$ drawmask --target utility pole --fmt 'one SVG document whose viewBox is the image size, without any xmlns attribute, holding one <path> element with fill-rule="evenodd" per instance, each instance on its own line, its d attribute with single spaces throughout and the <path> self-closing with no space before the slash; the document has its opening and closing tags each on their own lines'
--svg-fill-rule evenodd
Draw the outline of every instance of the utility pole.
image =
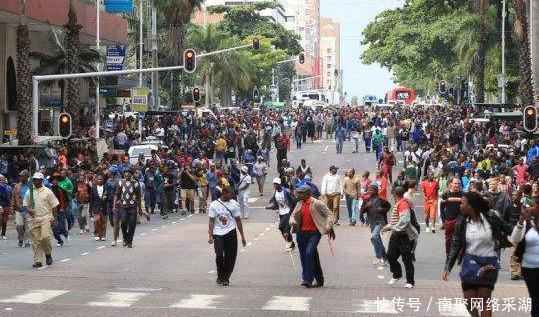
<svg viewBox="0 0 539 317">
<path fill-rule="evenodd" d="M 139 69 L 143 69 L 143 47 L 144 43 L 143 38 L 143 0 L 139 0 Z M 139 87 L 142 87 L 143 83 L 143 75 L 141 72 L 139 75 Z"/>
<path fill-rule="evenodd" d="M 100 139 L 100 90 L 99 77 L 96 81 L 95 104 L 95 119 L 96 135 L 96 139 Z M 100 5 L 101 0 L 97 0 L 96 3 L 96 49 L 100 54 Z M 99 73 L 100 70 L 100 61 L 97 62 L 96 68 Z"/>
<path fill-rule="evenodd" d="M 157 13 L 154 0 L 152 0 L 151 3 L 152 25 L 152 35 L 151 39 L 152 43 L 152 68 L 158 68 L 157 41 Z M 159 76 L 158 72 L 153 71 L 152 74 L 152 78 L 151 83 L 152 85 L 153 109 L 158 109 L 159 105 Z"/>
<path fill-rule="evenodd" d="M 502 91 L 501 101 L 502 105 L 506 103 L 506 81 L 505 58 L 505 45 L 506 37 L 505 39 L 506 17 L 506 0 L 502 0 L 502 36 L 501 34 L 502 42 L 501 46 L 502 54 L 502 63 L 501 67 L 502 67 L 500 79 L 500 83 Z"/>
</svg>

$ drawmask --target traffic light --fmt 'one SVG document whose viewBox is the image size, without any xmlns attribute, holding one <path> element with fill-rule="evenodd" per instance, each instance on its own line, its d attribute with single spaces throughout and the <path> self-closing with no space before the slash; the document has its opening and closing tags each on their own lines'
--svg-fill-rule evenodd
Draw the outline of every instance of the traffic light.
<svg viewBox="0 0 539 317">
<path fill-rule="evenodd" d="M 449 90 L 449 94 L 452 95 L 454 94 L 454 88 L 450 87 Z"/>
<path fill-rule="evenodd" d="M 446 84 L 445 80 L 441 80 L 439 83 L 439 93 L 441 94 L 445 94 L 446 92 Z"/>
<path fill-rule="evenodd" d="M 72 119 L 70 114 L 68 113 L 62 113 L 59 115 L 58 122 L 58 128 L 59 134 L 61 137 L 68 138 L 71 136 L 72 132 Z"/>
<path fill-rule="evenodd" d="M 252 46 L 254 51 L 259 51 L 260 47 L 260 41 L 258 37 L 254 37 L 253 39 Z"/>
<path fill-rule="evenodd" d="M 188 73 L 193 73 L 196 69 L 196 52 L 192 49 L 188 49 L 184 51 L 184 70 Z"/>
<path fill-rule="evenodd" d="M 253 90 L 253 100 L 258 100 L 259 98 L 259 92 L 257 88 L 255 87 Z"/>
<path fill-rule="evenodd" d="M 194 102 L 200 102 L 201 98 L 200 92 L 200 88 L 196 86 L 192 89 L 192 97 Z"/>
<path fill-rule="evenodd" d="M 538 120 L 537 109 L 534 105 L 530 105 L 530 106 L 525 107 L 523 117 L 523 126 L 525 131 L 530 132 L 535 132 L 537 129 L 538 125 L 537 120 Z"/>
<path fill-rule="evenodd" d="M 300 64 L 304 64 L 305 60 L 305 56 L 304 53 L 300 53 L 299 56 L 299 62 Z"/>
</svg>

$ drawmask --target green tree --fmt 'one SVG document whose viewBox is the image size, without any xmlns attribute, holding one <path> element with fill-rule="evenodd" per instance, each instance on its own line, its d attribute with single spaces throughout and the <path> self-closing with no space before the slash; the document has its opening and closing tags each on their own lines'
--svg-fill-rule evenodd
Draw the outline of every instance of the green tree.
<svg viewBox="0 0 539 317">
<path fill-rule="evenodd" d="M 17 28 L 17 43 L 16 47 L 17 67 L 17 96 L 16 100 L 17 112 L 17 135 L 19 145 L 28 145 L 33 143 L 32 136 L 32 105 L 31 101 L 32 91 L 32 86 L 30 66 L 30 44 L 29 31 L 26 19 L 26 0 L 19 0 L 19 22 Z"/>
<path fill-rule="evenodd" d="M 69 73 L 67 65 L 67 55 L 66 46 L 61 42 L 65 43 L 64 34 L 59 34 L 52 28 L 51 33 L 53 50 L 52 54 L 48 54 L 39 52 L 31 52 L 31 57 L 35 58 L 39 60 L 39 65 L 33 71 L 33 75 L 41 75 L 64 74 Z M 92 72 L 97 71 L 96 64 L 102 61 L 102 58 L 99 51 L 92 48 L 88 45 L 81 45 L 78 58 L 79 62 L 79 67 L 75 72 L 79 73 Z M 58 82 L 60 89 L 61 108 L 64 112 L 65 95 L 64 97 L 65 85 L 64 80 L 60 80 L 58 81 L 43 81 L 40 86 L 48 87 Z M 95 83 L 97 82 L 96 78 L 90 79 Z"/>
<path fill-rule="evenodd" d="M 64 26 L 66 34 L 65 43 L 65 65 L 66 73 L 77 73 L 80 68 L 80 52 L 81 48 L 80 37 L 80 31 L 83 27 L 78 23 L 77 14 L 73 0 L 71 0 L 69 6 L 68 17 L 68 21 Z M 80 84 L 79 79 L 68 79 L 65 90 L 67 107 L 65 108 L 72 116 L 74 130 L 80 129 L 81 125 L 80 125 L 82 113 L 82 109 L 80 101 Z"/>
</svg>

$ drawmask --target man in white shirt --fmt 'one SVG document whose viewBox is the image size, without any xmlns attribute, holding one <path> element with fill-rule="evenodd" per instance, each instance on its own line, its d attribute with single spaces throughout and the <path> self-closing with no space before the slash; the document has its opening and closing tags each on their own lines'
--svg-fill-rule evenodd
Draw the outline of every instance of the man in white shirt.
<svg viewBox="0 0 539 317">
<path fill-rule="evenodd" d="M 338 167 L 332 165 L 329 170 L 331 171 L 323 177 L 321 188 L 321 195 L 326 203 L 328 207 L 333 213 L 335 217 L 335 225 L 339 225 L 339 207 L 342 189 L 342 182 L 340 177 L 337 173 Z"/>
<path fill-rule="evenodd" d="M 243 248 L 246 244 L 241 218 L 241 214 L 238 202 L 232 199 L 233 189 L 229 186 L 223 188 L 221 197 L 211 203 L 208 210 L 209 222 L 209 238 L 208 243 L 214 245 L 216 255 L 217 279 L 217 284 L 224 286 L 228 286 L 230 277 L 234 269 L 237 253 L 237 240 L 236 227 L 239 231 L 241 236 Z"/>
</svg>

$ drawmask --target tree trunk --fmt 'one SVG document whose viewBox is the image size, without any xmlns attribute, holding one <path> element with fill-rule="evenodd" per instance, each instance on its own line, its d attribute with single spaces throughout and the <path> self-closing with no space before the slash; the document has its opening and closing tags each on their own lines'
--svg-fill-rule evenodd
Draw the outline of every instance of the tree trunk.
<svg viewBox="0 0 539 317">
<path fill-rule="evenodd" d="M 529 29 L 526 5 L 523 0 L 515 0 L 515 13 L 516 17 L 514 23 L 513 32 L 514 32 L 518 48 L 520 73 L 519 93 L 521 102 L 525 105 L 530 105 L 534 103 L 532 76 L 531 57 L 529 39 Z"/>
<path fill-rule="evenodd" d="M 480 19 L 479 40 L 477 53 L 476 68 L 476 82 L 474 83 L 475 91 L 475 101 L 482 104 L 485 100 L 485 64 L 487 44 L 487 40 L 485 20 L 485 14 L 486 10 L 485 6 L 481 6 L 480 11 Z"/>
<path fill-rule="evenodd" d="M 16 58 L 17 56 L 17 72 L 16 76 L 17 86 L 16 88 L 17 98 L 16 104 L 17 108 L 17 136 L 19 145 L 28 145 L 33 143 L 32 136 L 32 102 L 31 98 L 32 94 L 32 85 L 30 65 L 30 42 L 28 25 L 26 23 L 26 0 L 19 0 L 19 23 L 17 27 Z"/>
<path fill-rule="evenodd" d="M 211 101 L 210 100 L 210 92 L 211 86 L 210 88 L 211 79 L 211 75 L 209 70 L 208 69 L 205 78 L 205 106 L 208 107 L 209 107 Z"/>
<path fill-rule="evenodd" d="M 66 73 L 78 73 L 80 68 L 80 31 L 82 27 L 77 20 L 77 15 L 73 1 L 70 1 L 70 5 L 68 15 L 68 22 L 64 26 L 66 33 Z M 76 132 L 81 130 L 82 115 L 81 111 L 80 96 L 80 86 L 79 79 L 70 79 L 66 81 L 66 95 L 67 105 L 66 110 L 71 114 L 72 118 L 73 130 Z M 96 96 L 97 99 L 100 96 Z"/>
</svg>

